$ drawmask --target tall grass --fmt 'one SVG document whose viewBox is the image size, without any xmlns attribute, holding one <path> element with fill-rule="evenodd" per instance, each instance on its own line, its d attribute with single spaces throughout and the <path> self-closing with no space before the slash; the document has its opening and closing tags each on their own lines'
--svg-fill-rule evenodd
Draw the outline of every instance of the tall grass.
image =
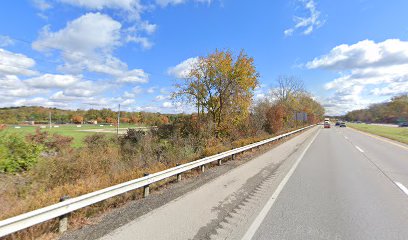
<svg viewBox="0 0 408 240">
<path fill-rule="evenodd" d="M 234 148 L 239 147 L 271 137 L 271 135 L 264 133 L 254 137 L 243 138 L 239 140 L 231 141 L 214 138 L 203 140 L 194 135 L 183 135 L 179 132 L 172 131 L 164 136 L 162 132 L 144 132 L 130 131 L 123 137 L 119 138 L 104 134 L 97 134 L 88 136 L 84 139 L 82 148 L 73 148 L 67 147 L 59 149 L 55 154 L 48 154 L 39 160 L 37 164 L 27 172 L 12 175 L 0 174 L 0 220 L 50 205 L 58 202 L 62 196 L 75 197 L 104 188 L 140 177 L 145 173 L 153 173 L 173 167 L 178 163 L 183 164 L 203 157 L 213 155 Z M 141 191 L 133 191 L 74 212 L 70 220 L 70 226 L 78 226 L 87 221 L 87 218 L 107 209 L 118 206 L 130 199 L 135 199 L 141 197 Z M 49 238 L 55 237 L 57 222 L 53 220 L 14 234 L 6 238 L 13 239 L 35 239 L 40 237 Z M 155 185 L 157 187 L 171 180 L 167 180 Z"/>
</svg>

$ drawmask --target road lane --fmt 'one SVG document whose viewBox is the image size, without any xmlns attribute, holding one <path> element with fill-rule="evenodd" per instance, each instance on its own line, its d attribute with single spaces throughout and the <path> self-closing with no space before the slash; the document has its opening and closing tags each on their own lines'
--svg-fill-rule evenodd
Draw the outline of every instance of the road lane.
<svg viewBox="0 0 408 240">
<path fill-rule="evenodd" d="M 366 157 L 381 169 L 392 181 L 401 183 L 406 187 L 408 187 L 408 145 L 401 143 L 392 144 L 390 140 L 380 137 L 371 137 L 371 136 L 349 128 L 336 129 L 342 134 L 348 137 L 349 141 L 356 146 L 358 146 L 363 150 Z"/>
<path fill-rule="evenodd" d="M 370 139 L 359 140 L 357 145 L 357 136 L 347 130 L 333 128 L 329 129 L 322 129 L 314 142 L 306 153 L 303 159 L 279 196 L 252 239 L 408 239 L 408 198 L 392 181 L 369 160 L 365 154 L 370 154 L 371 150 L 364 142 L 374 140 Z M 362 153 L 356 146 L 364 151 Z"/>
<path fill-rule="evenodd" d="M 130 239 L 152 239 L 156 240 L 165 239 L 239 239 L 252 219 L 264 204 L 284 176 L 286 169 L 290 167 L 293 162 L 318 129 L 316 127 L 280 145 L 268 152 L 238 167 L 189 193 L 117 229 L 100 239 L 106 240 L 117 239 L 125 240 Z"/>
</svg>

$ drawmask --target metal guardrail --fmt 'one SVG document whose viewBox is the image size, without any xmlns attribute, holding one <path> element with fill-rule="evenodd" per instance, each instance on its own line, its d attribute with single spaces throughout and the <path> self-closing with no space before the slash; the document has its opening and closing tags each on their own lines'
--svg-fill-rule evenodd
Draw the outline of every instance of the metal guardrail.
<svg viewBox="0 0 408 240">
<path fill-rule="evenodd" d="M 83 195 L 73 198 L 39 209 L 0 221 L 0 237 L 5 236 L 12 233 L 29 227 L 67 214 L 79 209 L 124 193 L 130 191 L 145 187 L 145 190 L 151 184 L 173 176 L 178 176 L 182 173 L 190 170 L 194 168 L 201 167 L 209 163 L 226 158 L 245 151 L 286 137 L 302 131 L 315 125 L 312 125 L 284 134 L 251 144 L 224 152 L 181 165 L 159 172 L 126 182 Z"/>
</svg>

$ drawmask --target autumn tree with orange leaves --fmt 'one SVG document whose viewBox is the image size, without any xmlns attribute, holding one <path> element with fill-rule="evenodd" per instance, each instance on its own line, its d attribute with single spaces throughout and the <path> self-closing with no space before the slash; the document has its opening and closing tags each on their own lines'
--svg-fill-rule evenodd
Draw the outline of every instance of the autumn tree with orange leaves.
<svg viewBox="0 0 408 240">
<path fill-rule="evenodd" d="M 177 90 L 173 93 L 173 98 L 179 101 L 186 101 L 196 106 L 197 115 L 197 123 L 200 124 L 206 119 L 215 125 L 215 133 L 217 137 L 228 132 L 232 128 L 239 126 L 242 122 L 246 120 L 249 114 L 249 108 L 252 102 L 253 92 L 258 85 L 259 74 L 256 70 L 254 63 L 254 59 L 250 57 L 242 50 L 237 57 L 230 51 L 221 51 L 217 50 L 205 57 L 200 57 L 197 63 L 192 66 L 192 69 L 185 79 L 181 79 L 181 82 L 175 85 Z"/>
</svg>

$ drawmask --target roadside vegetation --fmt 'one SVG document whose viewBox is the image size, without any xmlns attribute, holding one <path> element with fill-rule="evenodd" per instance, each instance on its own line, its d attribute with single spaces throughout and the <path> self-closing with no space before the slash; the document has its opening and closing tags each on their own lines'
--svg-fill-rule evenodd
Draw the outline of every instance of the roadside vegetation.
<svg viewBox="0 0 408 240">
<path fill-rule="evenodd" d="M 0 203 L 0 219 L 4 219 L 58 202 L 59 198 L 66 195 L 73 197 L 143 176 L 144 173 L 153 173 L 167 168 L 248 144 L 301 127 L 319 122 L 323 119 L 324 109 L 313 97 L 304 90 L 301 80 L 291 76 L 282 76 L 278 78 L 276 88 L 272 89 L 269 97 L 257 102 L 253 101 L 254 90 L 258 87 L 259 74 L 255 67 L 254 60 L 244 52 L 236 55 L 229 51 L 217 51 L 207 56 L 202 56 L 187 78 L 177 81 L 173 95 L 175 101 L 185 100 L 197 108 L 194 114 L 185 114 L 163 118 L 159 113 L 156 122 L 138 121 L 140 123 L 158 126 L 148 131 L 140 131 L 130 128 L 125 135 L 119 136 L 112 134 L 92 134 L 83 136 L 79 147 L 73 147 L 74 136 L 64 136 L 59 133 L 38 129 L 23 136 L 6 130 L 0 130 Z M 136 191 L 75 212 L 70 221 L 82 222 L 88 217 L 104 209 L 115 206 L 129 199 L 133 199 L 139 196 Z M 43 233 L 56 228 L 56 223 L 52 221 L 12 235 L 16 238 L 36 238 Z M 297 118 L 298 113 L 302 113 L 303 119 Z"/>
<path fill-rule="evenodd" d="M 375 125 L 365 124 L 361 124 L 349 123 L 348 126 L 362 131 L 377 135 L 384 137 L 401 142 L 407 144 L 408 144 L 408 128 L 404 128 L 392 127 Z"/>
<path fill-rule="evenodd" d="M 87 137 L 95 132 L 87 130 L 97 130 L 103 134 L 116 134 L 116 126 L 112 125 L 102 125 L 104 126 L 88 124 L 86 125 L 81 125 L 80 128 L 75 125 L 55 125 L 59 127 L 55 127 L 54 123 L 52 128 L 49 128 L 48 125 L 42 125 L 46 128 L 41 128 L 38 126 L 19 126 L 17 129 L 13 126 L 4 127 L 3 131 L 0 131 L 0 137 L 6 134 L 13 134 L 20 135 L 24 137 L 30 134 L 32 134 L 39 130 L 43 132 L 47 132 L 50 134 L 56 134 L 64 136 L 73 138 L 72 143 L 72 147 L 77 148 L 83 146 L 83 140 Z M 136 128 L 141 127 L 144 125 L 125 123 L 121 123 L 119 128 Z"/>
<path fill-rule="evenodd" d="M 382 123 L 393 123 L 408 122 L 408 94 L 404 94 L 399 96 L 393 97 L 389 102 L 374 104 L 370 106 L 366 109 L 355 110 L 348 113 L 343 118 L 348 121 L 356 121 Z"/>
</svg>

